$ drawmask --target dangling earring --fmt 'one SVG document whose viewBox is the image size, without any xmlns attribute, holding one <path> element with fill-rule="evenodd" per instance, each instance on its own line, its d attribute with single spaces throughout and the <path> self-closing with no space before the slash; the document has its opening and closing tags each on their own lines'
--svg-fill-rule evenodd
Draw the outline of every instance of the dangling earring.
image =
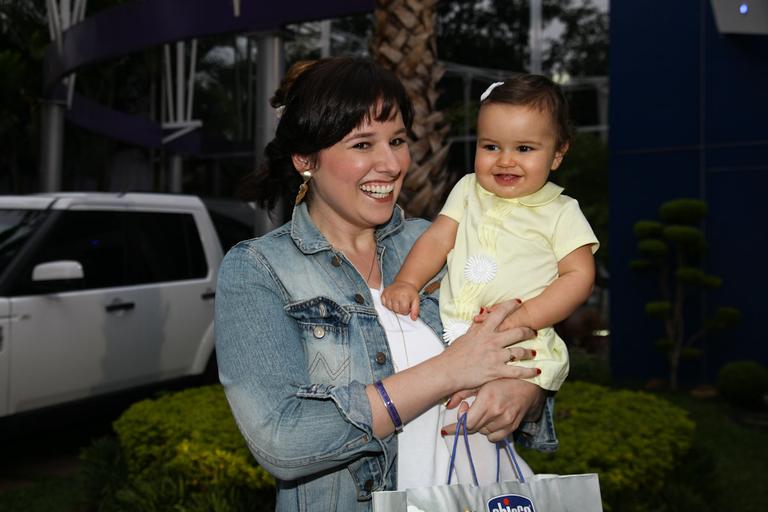
<svg viewBox="0 0 768 512">
<path fill-rule="evenodd" d="M 309 171 L 305 171 L 302 173 L 303 181 L 300 186 L 297 193 L 295 200 L 295 205 L 299 205 L 302 201 L 306 194 L 309 188 L 308 183 L 312 177 L 312 173 Z"/>
</svg>

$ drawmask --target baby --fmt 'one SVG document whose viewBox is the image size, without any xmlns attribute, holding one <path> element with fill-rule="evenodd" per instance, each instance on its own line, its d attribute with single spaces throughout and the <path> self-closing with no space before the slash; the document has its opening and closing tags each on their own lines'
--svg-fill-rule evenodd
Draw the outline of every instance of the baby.
<svg viewBox="0 0 768 512">
<path fill-rule="evenodd" d="M 595 271 L 593 254 L 600 245 L 575 200 L 563 194 L 562 188 L 548 181 L 549 174 L 560 166 L 570 144 L 567 102 L 560 88 L 545 76 L 519 75 L 493 84 L 482 95 L 477 124 L 477 144 L 474 174 L 468 174 L 456 184 L 437 218 L 415 243 L 393 283 L 382 292 L 382 303 L 394 312 L 417 318 L 419 306 L 419 290 L 447 263 L 447 272 L 440 286 L 440 309 L 445 341 L 449 343 L 464 334 L 473 321 L 482 321 L 485 309 L 503 301 L 517 298 L 522 304 L 507 320 L 505 327 L 528 326 L 537 330 L 537 337 L 513 346 L 528 350 L 528 359 L 521 361 L 521 352 L 510 349 L 510 363 L 540 369 L 539 375 L 528 380 L 547 390 L 557 391 L 568 374 L 568 353 L 565 345 L 552 326 L 570 315 L 591 294 Z"/>
</svg>

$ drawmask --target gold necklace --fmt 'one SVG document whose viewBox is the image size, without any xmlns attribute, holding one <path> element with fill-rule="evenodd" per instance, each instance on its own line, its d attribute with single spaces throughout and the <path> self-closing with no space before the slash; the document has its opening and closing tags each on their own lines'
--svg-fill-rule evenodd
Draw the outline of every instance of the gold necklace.
<svg viewBox="0 0 768 512">
<path fill-rule="evenodd" d="M 367 278 L 365 279 L 366 283 L 370 288 L 370 280 L 374 266 L 374 264 L 377 259 L 377 249 L 378 248 L 374 247 L 373 255 Z"/>
<path fill-rule="evenodd" d="M 370 288 L 369 282 L 374 268 L 374 264 L 377 259 L 377 250 L 375 246 L 374 248 L 373 255 L 370 266 L 369 271 L 365 279 L 366 285 Z M 362 278 L 362 274 L 358 268 L 352 262 L 350 258 L 347 259 L 357 271 Z M 333 247 L 334 252 L 344 255 L 344 252 L 337 249 L 337 248 Z"/>
<path fill-rule="evenodd" d="M 397 322 L 400 331 L 403 348 L 406 361 L 406 365 L 405 368 L 409 368 L 410 364 L 406 340 L 404 335 L 404 331 L 400 322 L 398 314 L 394 312 L 392 312 Z M 396 367 L 395 369 L 396 372 L 399 371 Z M 396 366 L 393 361 L 393 366 Z"/>
</svg>

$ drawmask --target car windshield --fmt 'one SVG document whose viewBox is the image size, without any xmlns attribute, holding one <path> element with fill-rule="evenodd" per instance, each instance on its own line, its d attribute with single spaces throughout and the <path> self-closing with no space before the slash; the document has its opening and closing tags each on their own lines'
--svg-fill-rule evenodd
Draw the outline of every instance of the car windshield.
<svg viewBox="0 0 768 512">
<path fill-rule="evenodd" d="M 0 209 L 0 275 L 8 267 L 14 258 L 37 228 L 48 213 L 46 210 L 10 209 Z"/>
</svg>

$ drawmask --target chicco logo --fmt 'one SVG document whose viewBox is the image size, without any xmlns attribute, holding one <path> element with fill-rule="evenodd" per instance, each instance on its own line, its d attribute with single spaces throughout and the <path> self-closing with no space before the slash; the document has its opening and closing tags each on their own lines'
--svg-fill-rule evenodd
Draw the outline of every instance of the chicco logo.
<svg viewBox="0 0 768 512">
<path fill-rule="evenodd" d="M 523 496 L 517 495 L 501 495 L 488 500 L 487 507 L 488 512 L 535 512 L 534 506 L 531 500 Z"/>
</svg>

